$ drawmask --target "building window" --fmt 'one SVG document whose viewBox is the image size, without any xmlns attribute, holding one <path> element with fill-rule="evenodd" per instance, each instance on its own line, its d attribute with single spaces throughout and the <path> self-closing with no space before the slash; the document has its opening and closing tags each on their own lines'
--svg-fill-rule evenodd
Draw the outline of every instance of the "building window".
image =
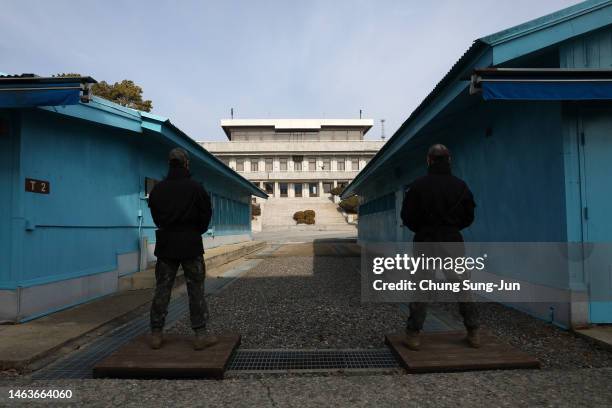
<svg viewBox="0 0 612 408">
<path fill-rule="evenodd" d="M 326 194 L 330 194 L 333 186 L 333 184 L 331 183 L 325 182 L 327 183 L 323 183 L 323 192 Z"/>
<path fill-rule="evenodd" d="M 283 197 L 287 197 L 288 195 L 288 184 L 286 183 L 279 183 L 280 196 Z"/>
<path fill-rule="evenodd" d="M 359 170 L 359 159 L 357 158 L 353 158 L 351 161 L 351 170 L 355 171 Z"/>
<path fill-rule="evenodd" d="M 221 159 L 221 160 L 225 165 L 229 167 L 230 160 L 228 159 L 230 158 L 224 157 L 222 158 Z"/>
<path fill-rule="evenodd" d="M 295 197 L 302 197 L 302 190 L 303 186 L 301 183 L 298 183 L 294 184 L 294 193 Z"/>
<path fill-rule="evenodd" d="M 251 160 L 251 172 L 258 172 L 259 170 L 259 163 L 257 159 L 253 159 L 255 160 Z"/>
<path fill-rule="evenodd" d="M 312 197 L 317 197 L 318 195 L 318 183 L 310 183 L 308 184 L 309 188 L 309 196 Z"/>
<path fill-rule="evenodd" d="M 288 169 L 288 159 L 286 158 L 280 158 L 279 161 L 280 167 L 280 171 L 287 171 Z"/>
<path fill-rule="evenodd" d="M 325 171 L 329 171 L 331 168 L 331 160 L 328 158 L 324 158 L 322 161 L 322 170 Z"/>
<path fill-rule="evenodd" d="M 345 163 L 344 158 L 341 158 L 337 159 L 337 170 L 340 171 L 344 171 L 345 169 Z"/>
<path fill-rule="evenodd" d="M 294 171 L 302 171 L 302 168 L 303 156 L 293 156 L 292 161 L 293 159 L 294 167 Z"/>
<path fill-rule="evenodd" d="M 268 172 L 272 172 L 273 170 L 273 159 L 271 158 L 266 158 L 265 161 L 265 171 Z"/>
<path fill-rule="evenodd" d="M 264 185 L 265 192 L 270 195 L 273 195 L 274 193 L 274 183 L 272 182 L 265 182 Z"/>
<path fill-rule="evenodd" d="M 236 159 L 236 171 L 243 172 L 244 170 L 244 159 L 240 158 L 241 159 Z"/>
<path fill-rule="evenodd" d="M 311 171 L 317 171 L 316 164 L 316 158 L 309 158 L 308 163 L 308 170 Z"/>
</svg>

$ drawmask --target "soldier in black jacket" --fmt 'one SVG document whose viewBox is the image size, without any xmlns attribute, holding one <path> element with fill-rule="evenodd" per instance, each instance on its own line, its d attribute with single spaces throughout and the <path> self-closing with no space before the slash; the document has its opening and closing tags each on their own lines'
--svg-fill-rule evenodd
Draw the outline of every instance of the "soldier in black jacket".
<svg viewBox="0 0 612 408">
<path fill-rule="evenodd" d="M 204 332 L 208 315 L 207 305 L 204 296 L 205 263 L 204 265 L 202 235 L 207 231 L 212 215 L 212 211 L 210 197 L 202 185 L 190 178 L 188 153 L 184 149 L 176 148 L 169 153 L 169 169 L 166 179 L 158 183 L 150 193 L 148 202 L 153 219 L 157 227 L 155 253 L 157 260 L 155 272 L 156 280 L 156 287 L 150 313 L 151 325 L 151 347 L 159 350 L 163 341 L 162 332 L 174 282 L 179 265 L 183 267 L 188 292 L 191 324 L 195 334 L 194 349 L 199 350 L 214 344 L 219 340 L 213 336 L 204 337 Z"/>
<path fill-rule="evenodd" d="M 442 242 L 463 242 L 461 230 L 471 225 L 474 219 L 474 213 L 475 205 L 472 193 L 464 181 L 452 175 L 451 170 L 451 156 L 449 150 L 443 145 L 437 144 L 430 147 L 427 157 L 428 174 L 415 180 L 405 194 L 401 212 L 402 223 L 414 232 L 414 241 L 417 246 L 421 243 Z M 416 351 L 420 345 L 419 333 L 423 326 L 427 311 L 427 302 L 413 302 L 409 304 L 410 316 L 407 323 L 407 336 L 406 345 Z M 473 347 L 480 347 L 479 324 L 476 306 L 473 302 L 459 302 L 459 308 L 468 332 L 467 342 Z M 429 244 L 421 244 L 423 248 Z"/>
</svg>

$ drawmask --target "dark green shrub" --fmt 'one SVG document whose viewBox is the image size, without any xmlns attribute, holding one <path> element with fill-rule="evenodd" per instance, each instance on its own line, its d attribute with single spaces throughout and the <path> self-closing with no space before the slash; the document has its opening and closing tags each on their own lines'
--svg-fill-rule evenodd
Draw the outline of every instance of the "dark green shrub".
<svg viewBox="0 0 612 408">
<path fill-rule="evenodd" d="M 305 210 L 303 213 L 305 218 L 315 218 L 316 214 L 314 210 Z"/>
<path fill-rule="evenodd" d="M 251 203 L 251 212 L 252 216 L 260 216 L 261 214 L 261 209 L 259 204 L 257 204 L 253 203 L 252 205 Z"/>
<path fill-rule="evenodd" d="M 340 201 L 339 206 L 347 213 L 354 214 L 358 214 L 359 202 L 359 196 L 355 195 Z"/>
<path fill-rule="evenodd" d="M 344 190 L 344 188 L 340 186 L 335 186 L 337 187 L 332 188 L 330 192 L 333 195 L 337 196 L 341 195 Z"/>
</svg>

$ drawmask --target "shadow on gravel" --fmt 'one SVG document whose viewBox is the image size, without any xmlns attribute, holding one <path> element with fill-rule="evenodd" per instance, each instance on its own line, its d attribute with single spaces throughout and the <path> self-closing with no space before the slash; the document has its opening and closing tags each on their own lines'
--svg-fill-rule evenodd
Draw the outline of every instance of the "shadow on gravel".
<svg viewBox="0 0 612 408">
<path fill-rule="evenodd" d="M 315 261 L 315 274 L 316 272 L 316 258 L 319 257 L 333 256 L 344 257 L 355 257 L 359 258 L 361 254 L 361 250 L 355 239 L 326 238 L 328 239 L 315 239 L 312 244 Z"/>
<path fill-rule="evenodd" d="M 210 312 L 208 330 L 212 333 L 236 331 L 242 334 L 242 348 L 264 349 L 268 348 L 296 349 L 313 348 L 319 349 L 384 348 L 384 336 L 387 332 L 401 330 L 403 323 L 403 317 L 397 305 L 362 304 L 360 284 L 360 249 L 355 239 L 326 238 L 307 243 L 286 244 L 271 252 L 251 257 L 261 261 L 246 273 L 219 292 L 208 297 Z M 170 331 L 188 334 L 190 330 L 188 316 L 184 316 Z"/>
<path fill-rule="evenodd" d="M 242 333 L 242 349 L 325 349 L 384 348 L 384 334 L 404 331 L 406 313 L 398 303 L 361 303 L 360 251 L 354 239 L 327 238 L 308 243 L 282 245 L 276 250 L 254 260 L 259 262 L 221 291 L 208 297 L 211 314 L 208 329 L 215 334 L 231 331 Z M 546 368 L 612 367 L 612 353 L 602 350 L 570 333 L 502 305 L 481 303 L 480 307 L 484 327 L 514 346 L 538 357 Z M 425 331 L 432 331 L 437 321 L 444 317 L 442 324 L 459 322 L 455 304 L 433 304 L 425 324 Z M 188 334 L 192 334 L 187 313 L 168 331 Z"/>
</svg>

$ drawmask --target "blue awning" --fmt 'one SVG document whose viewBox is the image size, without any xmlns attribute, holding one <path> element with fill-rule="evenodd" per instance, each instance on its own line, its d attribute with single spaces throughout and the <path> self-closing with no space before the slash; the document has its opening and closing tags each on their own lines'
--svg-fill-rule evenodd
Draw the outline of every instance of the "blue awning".
<svg viewBox="0 0 612 408">
<path fill-rule="evenodd" d="M 74 87 L 50 88 L 40 88 L 32 89 L 24 88 L 20 89 L 16 88 L 0 88 L 0 108 L 18 108 L 44 106 L 73 105 L 79 103 L 81 91 L 80 84 L 75 84 Z"/>
<path fill-rule="evenodd" d="M 0 108 L 21 108 L 45 106 L 57 106 L 74 105 L 80 102 L 88 102 L 90 97 L 90 85 L 97 82 L 91 77 L 74 76 L 40 77 L 33 74 L 22 74 L 20 75 L 4 75 L 0 76 Z"/>
<path fill-rule="evenodd" d="M 565 100 L 569 101 L 576 100 L 612 100 L 612 81 L 574 81 L 570 80 L 555 82 L 557 81 L 491 81 L 483 80 L 480 84 L 482 91 L 483 98 L 486 100 Z"/>
</svg>

